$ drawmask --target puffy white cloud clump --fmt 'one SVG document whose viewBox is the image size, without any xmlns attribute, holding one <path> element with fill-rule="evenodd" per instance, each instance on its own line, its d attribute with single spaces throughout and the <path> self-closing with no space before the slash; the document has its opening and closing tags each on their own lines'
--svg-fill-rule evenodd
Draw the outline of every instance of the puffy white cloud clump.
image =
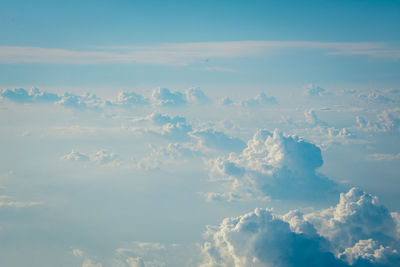
<svg viewBox="0 0 400 267">
<path fill-rule="evenodd" d="M 90 155 L 78 152 L 79 151 L 71 150 L 73 151 L 61 157 L 62 160 L 72 161 L 89 162 L 94 162 L 98 164 L 104 165 L 108 164 L 113 165 L 117 165 L 118 163 L 119 156 L 117 153 L 106 151 L 108 150 L 100 150 Z"/>
<path fill-rule="evenodd" d="M 272 96 L 270 97 L 268 97 L 265 93 L 261 93 L 252 98 L 250 98 L 246 100 L 241 101 L 241 105 L 245 107 L 254 107 L 262 105 L 271 104 L 277 104 L 277 102 L 276 98 Z"/>
<path fill-rule="evenodd" d="M 212 102 L 212 100 L 199 88 L 191 88 L 186 91 L 187 100 L 189 103 L 205 105 L 203 104 L 211 104 Z"/>
<path fill-rule="evenodd" d="M 260 130 L 247 142 L 247 146 L 240 154 L 232 153 L 227 157 L 221 157 L 211 161 L 212 171 L 217 175 L 230 179 L 234 188 L 239 191 L 270 196 L 274 198 L 289 199 L 305 199 L 309 200 L 317 198 L 326 197 L 328 193 L 332 193 L 336 192 L 336 183 L 319 174 L 316 171 L 323 163 L 321 152 L 320 148 L 296 136 L 285 136 L 276 130 L 272 133 L 266 130 Z"/>
<path fill-rule="evenodd" d="M 367 194 L 359 189 L 354 188 L 345 194 L 341 194 L 341 199 L 337 206 L 305 215 L 298 211 L 291 211 L 285 215 L 280 216 L 267 209 L 258 209 L 254 211 L 237 217 L 224 219 L 219 226 L 209 228 L 205 235 L 207 239 L 203 246 L 203 267 L 232 266 L 236 267 L 253 266 L 374 266 L 399 266 L 400 260 L 398 235 L 395 222 L 393 217 L 386 208 L 377 202 L 377 198 Z"/>
<path fill-rule="evenodd" d="M 307 88 L 303 91 L 304 95 L 308 96 L 319 97 L 323 96 L 332 95 L 332 93 L 323 88 L 320 87 L 316 85 L 310 84 L 312 85 L 308 85 Z"/>
<path fill-rule="evenodd" d="M 169 89 L 165 88 L 158 88 L 153 91 L 152 96 L 153 103 L 158 106 L 181 106 L 186 104 L 187 103 L 185 94 L 181 92 L 171 92 Z"/>
<path fill-rule="evenodd" d="M 14 102 L 21 103 L 41 102 L 44 103 L 53 103 L 60 100 L 62 98 L 56 94 L 52 93 L 47 93 L 49 92 L 39 90 L 38 88 L 34 88 L 28 91 L 26 89 L 22 88 L 15 88 L 13 89 L 5 89 L 0 92 L 0 95 L 4 98 L 8 99 Z"/>
<path fill-rule="evenodd" d="M 214 129 L 209 128 L 207 129 L 197 130 L 192 133 L 193 136 L 199 139 L 201 146 L 205 145 L 205 146 L 225 151 L 234 152 L 241 152 L 246 146 L 245 142 L 238 138 L 233 138 L 228 136 L 223 132 L 214 130 Z"/>
<path fill-rule="evenodd" d="M 183 106 L 187 104 L 199 104 L 197 105 L 211 104 L 212 100 L 199 88 L 190 88 L 183 92 L 177 91 L 173 92 L 166 88 L 158 88 L 153 91 L 152 96 L 152 101 L 155 106 L 174 107 L 178 107 Z"/>
<path fill-rule="evenodd" d="M 149 104 L 149 100 L 141 95 L 134 92 L 129 92 L 123 91 L 118 93 L 117 99 L 114 104 L 114 105 L 127 106 L 142 106 L 148 104 Z"/>
</svg>

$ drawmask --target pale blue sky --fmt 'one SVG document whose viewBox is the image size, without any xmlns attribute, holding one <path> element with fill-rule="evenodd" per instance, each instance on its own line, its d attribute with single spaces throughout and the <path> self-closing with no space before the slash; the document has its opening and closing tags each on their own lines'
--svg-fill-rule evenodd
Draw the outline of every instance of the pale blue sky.
<svg viewBox="0 0 400 267">
<path fill-rule="evenodd" d="M 94 62 L 80 61 L 81 54 L 67 64 L 64 60 L 43 63 L 40 59 L 31 60 L 32 55 L 37 55 L 38 51 L 27 52 L 22 60 L 9 60 L 15 56 L 15 51 L 4 51 L 0 60 L 3 86 L 76 87 L 82 86 L 107 87 L 146 87 L 163 86 L 182 87 L 194 85 L 227 87 L 233 84 L 264 86 L 268 84 L 328 83 L 345 84 L 381 84 L 394 85 L 398 84 L 400 37 L 397 30 L 400 26 L 400 5 L 398 1 L 267 1 L 66 1 L 0 1 L 0 46 L 58 49 L 88 52 L 109 51 L 111 46 L 147 47 L 152 53 L 157 46 L 171 44 L 257 41 L 290 42 L 344 43 L 344 47 L 364 43 L 373 43 L 374 47 L 361 52 L 356 49 L 346 54 L 332 55 L 332 49 L 321 49 L 311 46 L 302 47 L 294 46 L 284 49 L 280 46 L 272 51 L 255 53 L 252 57 L 236 50 L 226 57 L 211 55 L 198 58 L 186 66 L 174 66 L 171 62 L 161 65 L 148 60 L 133 60 L 123 64 L 119 61 Z M 175 53 L 182 48 L 174 48 Z"/>
</svg>

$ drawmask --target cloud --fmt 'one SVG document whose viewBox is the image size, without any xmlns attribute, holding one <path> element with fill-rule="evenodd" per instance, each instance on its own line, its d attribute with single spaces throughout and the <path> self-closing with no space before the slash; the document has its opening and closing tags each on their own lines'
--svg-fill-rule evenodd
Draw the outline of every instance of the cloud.
<svg viewBox="0 0 400 267">
<path fill-rule="evenodd" d="M 305 233 L 297 233 L 291 230 L 290 225 L 267 209 L 257 209 L 253 212 L 238 217 L 230 218 L 225 218 L 219 226 L 214 228 L 210 228 L 206 234 L 210 240 L 203 245 L 204 262 L 200 266 L 204 267 L 229 266 L 241 267 L 250 266 L 258 267 L 267 266 L 339 266 L 338 261 L 328 249 L 328 245 L 323 238 Z"/>
<path fill-rule="evenodd" d="M 187 104 L 185 103 L 187 103 L 185 94 L 177 91 L 178 92 L 171 92 L 169 89 L 165 88 L 159 88 L 154 90 L 152 94 L 153 104 L 157 105 L 158 106 L 182 106 Z"/>
<path fill-rule="evenodd" d="M 362 93 L 358 94 L 358 97 L 362 100 L 369 103 L 382 104 L 384 104 L 395 103 L 396 101 L 390 97 L 385 95 L 385 92 L 382 92 L 378 90 L 377 90 L 366 93 Z"/>
<path fill-rule="evenodd" d="M 394 154 L 389 154 L 377 153 L 373 153 L 375 154 L 370 154 L 368 155 L 370 159 L 378 161 L 390 161 L 399 160 L 400 158 L 400 153 Z"/>
<path fill-rule="evenodd" d="M 230 266 L 240 267 L 245 266 L 259 267 L 264 266 L 356 266 L 397 266 L 400 262 L 399 241 L 396 237 L 396 227 L 390 214 L 386 208 L 377 203 L 376 198 L 365 193 L 358 189 L 354 188 L 345 194 L 341 194 L 340 202 L 335 206 L 312 213 L 303 215 L 300 211 L 293 210 L 282 216 L 277 215 L 267 209 L 256 209 L 252 212 L 234 218 L 225 218 L 219 226 L 209 226 L 205 235 L 206 241 L 203 246 L 203 267 Z"/>
<path fill-rule="evenodd" d="M 131 128 L 132 130 L 143 133 L 156 135 L 170 140 L 182 142 L 186 142 L 192 138 L 189 134 L 192 130 L 192 124 L 188 123 L 185 117 L 179 116 L 171 116 L 164 114 L 154 112 L 147 117 L 138 118 L 133 121 L 137 126 Z"/>
<path fill-rule="evenodd" d="M 226 97 L 226 98 L 221 99 L 220 104 L 222 105 L 229 106 L 233 104 L 233 102 L 230 98 Z"/>
<path fill-rule="evenodd" d="M 396 132 L 400 131 L 400 108 L 393 108 L 395 109 L 385 110 L 383 111 L 377 115 L 377 119 L 374 121 L 368 121 L 364 118 L 360 116 L 356 116 L 356 121 L 360 129 L 365 131 L 380 132 Z"/>
<path fill-rule="evenodd" d="M 303 91 L 304 95 L 309 96 L 315 96 L 313 97 L 319 96 L 317 97 L 332 95 L 332 93 L 323 88 L 320 87 L 316 85 L 310 84 L 312 85 L 307 86 L 307 88 Z"/>
<path fill-rule="evenodd" d="M 70 93 L 64 93 L 61 97 L 61 99 L 55 103 L 65 107 L 72 108 L 82 109 L 85 108 L 92 108 L 94 109 L 103 108 L 106 106 L 111 106 L 111 102 L 102 98 L 100 98 L 95 95 L 90 93 L 86 93 L 81 95 L 77 95 Z"/>
<path fill-rule="evenodd" d="M 365 240 L 361 240 L 352 247 L 347 248 L 341 253 L 337 256 L 342 260 L 346 262 L 351 265 L 362 266 L 369 266 L 373 265 L 384 266 L 393 266 L 400 263 L 400 257 L 397 250 L 387 247 L 380 245 L 372 239 Z"/>
<path fill-rule="evenodd" d="M 200 140 L 200 144 L 209 147 L 225 151 L 234 152 L 241 152 L 246 146 L 245 142 L 238 138 L 233 138 L 228 136 L 223 132 L 214 130 L 209 128 L 210 129 L 205 129 L 193 131 L 192 135 Z"/>
<path fill-rule="evenodd" d="M 116 163 L 119 157 L 119 155 L 113 152 L 110 152 L 106 150 L 101 150 L 97 152 L 96 152 L 94 156 L 93 155 L 92 160 L 100 164 L 105 164 Z"/>
<path fill-rule="evenodd" d="M 45 103 L 53 103 L 60 100 L 61 99 L 57 94 L 49 93 L 45 91 L 42 91 L 37 88 L 33 88 L 28 92 L 26 89 L 22 88 L 16 88 L 12 89 L 3 89 L 0 94 L 2 97 L 18 103 L 30 103 L 34 102 Z"/>
<path fill-rule="evenodd" d="M 212 103 L 212 100 L 199 88 L 191 88 L 185 91 L 186 92 L 181 92 L 177 91 L 173 92 L 166 88 L 158 88 L 153 91 L 152 96 L 152 100 L 153 104 L 157 106 L 174 107 L 178 107 L 183 106 L 190 103 L 191 104 L 203 105 Z"/>
<path fill-rule="evenodd" d="M 62 160 L 77 161 L 89 161 L 90 159 L 88 155 L 81 153 L 78 152 L 74 150 L 72 150 L 71 153 L 65 155 L 61 157 Z"/>
<path fill-rule="evenodd" d="M 189 103 L 200 104 L 204 105 L 205 104 L 211 104 L 212 102 L 212 100 L 207 96 L 205 94 L 200 88 L 191 88 L 186 91 L 187 100 Z"/>
<path fill-rule="evenodd" d="M 307 109 L 309 110 L 305 110 L 304 115 L 306 119 L 306 122 L 315 125 L 327 125 L 326 123 L 322 121 L 317 118 L 316 111 L 312 109 Z"/>
<path fill-rule="evenodd" d="M 230 181 L 232 188 L 238 192 L 250 192 L 256 196 L 270 196 L 274 198 L 285 199 L 319 199 L 326 198 L 337 191 L 337 186 L 334 182 L 316 172 L 317 168 L 322 167 L 323 161 L 320 148 L 296 136 L 285 136 L 276 130 L 272 133 L 266 130 L 258 130 L 252 138 L 247 142 L 247 146 L 240 154 L 232 153 L 227 157 L 221 157 L 210 161 L 211 169 L 213 175 L 224 177 Z"/>
<path fill-rule="evenodd" d="M 387 208 L 380 203 L 377 197 L 366 193 L 357 188 L 352 188 L 346 193 L 341 193 L 339 202 L 336 206 L 317 212 L 311 213 L 305 216 L 307 221 L 311 222 L 318 230 L 319 234 L 325 237 L 333 244 L 335 253 L 339 253 L 346 248 L 352 247 L 361 240 L 366 240 L 370 238 L 382 244 L 396 248 L 399 244 L 396 238 L 398 236 L 396 222 Z"/>
<path fill-rule="evenodd" d="M 185 66 L 215 58 L 231 58 L 254 57 L 271 54 L 275 52 L 289 51 L 300 49 L 314 50 L 320 53 L 332 56 L 338 55 L 343 56 L 359 55 L 392 60 L 400 58 L 400 51 L 398 47 L 391 47 L 383 43 L 361 42 L 356 43 L 344 42 L 307 42 L 289 41 L 285 42 L 277 41 L 233 41 L 231 42 L 214 42 L 180 43 L 151 44 L 139 46 L 120 46 L 96 48 L 88 51 L 82 51 L 52 48 L 30 47 L 8 46 L 0 46 L 0 63 L 7 64 L 32 63 L 61 64 L 104 64 L 109 63 L 132 64 L 150 64 L 180 66 Z"/>
<path fill-rule="evenodd" d="M 41 202 L 33 201 L 28 202 L 14 201 L 0 201 L 0 208 L 3 207 L 21 208 L 36 206 L 41 205 L 43 204 Z"/>
<path fill-rule="evenodd" d="M 95 153 L 91 155 L 89 155 L 72 150 L 72 152 L 65 155 L 60 158 L 63 160 L 73 161 L 88 162 L 95 162 L 95 163 L 103 165 L 108 164 L 113 165 L 118 164 L 119 155 L 113 152 L 110 152 L 106 150 L 100 150 Z"/>
<path fill-rule="evenodd" d="M 268 96 L 264 93 L 261 93 L 252 98 L 250 98 L 246 100 L 241 101 L 241 103 L 240 104 L 245 107 L 254 107 L 262 105 L 273 104 L 277 104 L 275 97 L 266 97 Z"/>
<path fill-rule="evenodd" d="M 133 92 L 119 92 L 117 98 L 118 99 L 114 102 L 113 103 L 114 105 L 125 106 L 142 106 L 148 104 L 149 104 L 149 100 L 145 98 L 141 95 Z"/>
</svg>

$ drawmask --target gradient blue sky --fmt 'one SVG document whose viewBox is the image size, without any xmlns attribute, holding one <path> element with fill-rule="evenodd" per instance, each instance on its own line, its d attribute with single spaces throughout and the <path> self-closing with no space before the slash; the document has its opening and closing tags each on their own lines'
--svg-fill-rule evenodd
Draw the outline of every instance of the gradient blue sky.
<svg viewBox="0 0 400 267">
<path fill-rule="evenodd" d="M 214 1 L 14 1 L 1 1 L 0 6 L 0 46 L 48 48 L 81 51 L 97 51 L 116 46 L 154 46 L 173 43 L 192 43 L 242 41 L 332 42 L 359 43 L 365 42 L 383 44 L 385 52 L 391 51 L 392 55 L 384 57 L 372 57 L 365 54 L 333 55 L 315 48 L 294 48 L 250 57 L 246 56 L 221 58 L 206 58 L 184 67 L 165 65 L 136 63 L 68 64 L 53 64 L 36 62 L 5 64 L 1 61 L 0 70 L 3 74 L 2 83 L 7 86 L 22 86 L 34 84 L 41 87 L 74 87 L 85 86 L 110 87 L 114 86 L 133 87 L 149 87 L 160 86 L 185 87 L 193 84 L 226 87 L 234 84 L 262 86 L 266 84 L 327 83 L 359 85 L 383 83 L 390 85 L 398 84 L 400 34 L 396 31 L 400 26 L 400 5 L 398 1 L 309 1 L 305 3 L 296 1 Z"/>
</svg>

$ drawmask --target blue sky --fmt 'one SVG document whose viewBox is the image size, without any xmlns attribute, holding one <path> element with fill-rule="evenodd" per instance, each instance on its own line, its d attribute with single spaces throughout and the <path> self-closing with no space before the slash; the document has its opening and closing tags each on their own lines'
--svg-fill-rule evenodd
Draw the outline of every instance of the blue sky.
<svg viewBox="0 0 400 267">
<path fill-rule="evenodd" d="M 171 62 L 161 65 L 146 61 L 131 61 L 125 64 L 110 62 L 95 63 L 59 62 L 44 63 L 40 60 L 14 62 L 7 64 L 2 60 L 1 68 L 5 85 L 29 85 L 58 87 L 63 86 L 131 86 L 135 84 L 146 87 L 161 86 L 187 86 L 191 84 L 203 85 L 244 84 L 252 83 L 260 86 L 267 84 L 325 83 L 364 84 L 377 82 L 392 85 L 399 82 L 397 74 L 399 69 L 398 56 L 400 35 L 395 32 L 399 27 L 399 4 L 395 1 L 342 1 L 308 1 L 304 3 L 296 1 L 210 1 L 103 1 L 68 2 L 60 1 L 2 1 L 0 34 L 5 37 L 0 42 L 2 46 L 43 48 L 90 52 L 108 50 L 112 47 L 146 46 L 150 49 L 160 45 L 182 43 L 265 41 L 281 42 L 364 43 L 379 44 L 379 53 L 389 53 L 389 56 L 375 56 L 357 51 L 348 54 L 332 55 L 326 50 L 321 51 L 316 47 L 279 49 L 269 53 L 259 53 L 249 58 L 235 50 L 229 57 L 208 56 L 182 67 L 171 66 Z M 176 81 L 183 76 L 184 80 Z"/>
<path fill-rule="evenodd" d="M 400 155 L 400 1 L 12 1 L 0 0 L 0 264 L 11 267 L 28 266 L 136 267 L 195 266 L 207 267 L 322 266 L 400 266 L 400 198 L 398 194 Z"/>
</svg>

